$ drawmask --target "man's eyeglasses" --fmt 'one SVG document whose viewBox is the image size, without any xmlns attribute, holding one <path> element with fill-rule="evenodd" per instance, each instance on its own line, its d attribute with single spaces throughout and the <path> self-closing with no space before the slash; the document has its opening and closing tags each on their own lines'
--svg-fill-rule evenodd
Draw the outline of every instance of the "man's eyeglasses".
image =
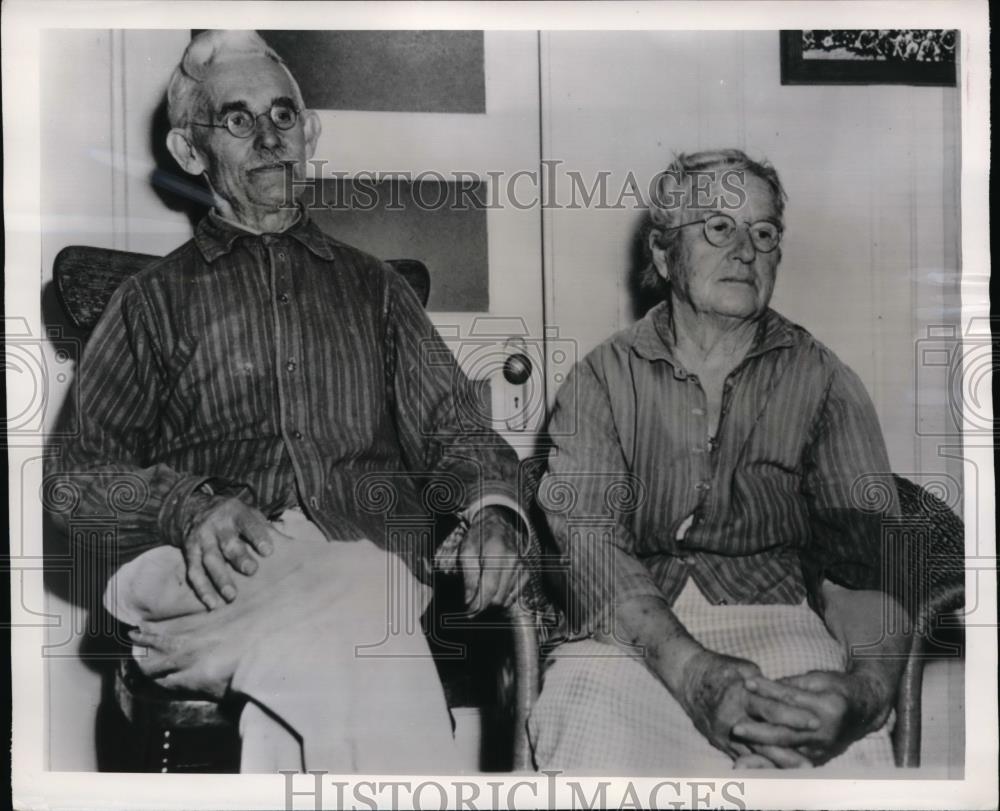
<svg viewBox="0 0 1000 811">
<path fill-rule="evenodd" d="M 226 129 L 232 136 L 242 139 L 249 138 L 256 132 L 258 118 L 267 115 L 277 130 L 286 131 L 295 126 L 300 112 L 295 108 L 283 103 L 276 103 L 268 111 L 255 115 L 247 110 L 233 110 L 226 113 L 222 120 L 223 124 L 216 124 L 197 122 L 190 122 L 198 126 Z"/>
<path fill-rule="evenodd" d="M 697 220 L 669 228 L 663 230 L 670 231 L 696 224 L 704 224 L 704 238 L 713 246 L 722 248 L 730 246 L 736 241 L 739 227 L 734 219 L 726 214 L 718 213 L 701 220 Z M 771 221 L 760 221 L 748 225 L 749 233 L 752 244 L 757 251 L 763 253 L 769 253 L 776 249 L 780 243 L 782 234 L 781 229 Z"/>
</svg>

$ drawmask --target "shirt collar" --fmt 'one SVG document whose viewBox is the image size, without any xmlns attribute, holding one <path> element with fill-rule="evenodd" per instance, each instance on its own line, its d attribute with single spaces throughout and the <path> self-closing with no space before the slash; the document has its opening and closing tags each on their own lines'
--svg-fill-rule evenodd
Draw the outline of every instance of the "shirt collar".
<svg viewBox="0 0 1000 811">
<path fill-rule="evenodd" d="M 676 371 L 683 371 L 682 367 L 675 357 L 671 307 L 668 299 L 654 306 L 636 325 L 634 329 L 633 347 L 637 354 L 649 360 L 664 360 L 670 363 Z M 768 308 L 760 318 L 754 344 L 743 360 L 747 360 L 770 351 L 794 345 L 793 325 L 776 312 Z"/>
<path fill-rule="evenodd" d="M 330 239 L 311 221 L 306 210 L 300 204 L 298 217 L 294 223 L 283 231 L 275 234 L 259 234 L 223 217 L 213 209 L 208 215 L 201 220 L 195 230 L 194 242 L 207 262 L 211 263 L 221 256 L 231 252 L 236 241 L 241 238 L 257 239 L 262 237 L 287 235 L 296 239 L 314 254 L 326 260 L 333 260 L 334 254 Z"/>
</svg>

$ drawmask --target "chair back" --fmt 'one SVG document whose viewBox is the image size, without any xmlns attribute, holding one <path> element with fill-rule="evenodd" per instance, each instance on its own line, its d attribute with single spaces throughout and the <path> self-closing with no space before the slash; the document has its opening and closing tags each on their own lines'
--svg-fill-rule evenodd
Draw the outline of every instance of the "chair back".
<svg viewBox="0 0 1000 811">
<path fill-rule="evenodd" d="M 53 276 L 57 297 L 72 325 L 78 329 L 88 332 L 94 328 L 114 292 L 123 281 L 161 258 L 155 255 L 86 246 L 70 246 L 61 250 L 54 261 Z M 394 259 L 386 262 L 409 283 L 423 306 L 426 307 L 430 292 L 430 275 L 425 263 L 414 259 Z"/>
<path fill-rule="evenodd" d="M 964 538 L 964 523 L 945 502 L 929 490 L 901 476 L 894 475 L 903 522 L 914 530 L 905 537 L 911 547 L 920 534 L 926 537 L 926 544 L 906 555 L 899 555 L 901 564 L 916 569 L 902 581 L 920 585 L 913 591 L 918 604 L 914 607 L 919 614 L 924 612 L 926 603 L 933 604 L 935 614 L 956 609 L 964 604 L 965 561 Z"/>
</svg>

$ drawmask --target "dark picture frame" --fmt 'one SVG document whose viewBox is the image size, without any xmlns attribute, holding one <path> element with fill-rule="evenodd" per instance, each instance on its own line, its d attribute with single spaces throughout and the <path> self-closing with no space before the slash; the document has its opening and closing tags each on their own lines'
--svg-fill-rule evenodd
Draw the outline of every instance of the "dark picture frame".
<svg viewBox="0 0 1000 811">
<path fill-rule="evenodd" d="M 848 58 L 809 58 L 804 54 L 802 30 L 781 30 L 780 35 L 781 85 L 818 85 L 893 84 L 956 87 L 958 43 L 956 31 L 955 61 L 925 61 L 864 58 L 855 56 Z"/>
</svg>

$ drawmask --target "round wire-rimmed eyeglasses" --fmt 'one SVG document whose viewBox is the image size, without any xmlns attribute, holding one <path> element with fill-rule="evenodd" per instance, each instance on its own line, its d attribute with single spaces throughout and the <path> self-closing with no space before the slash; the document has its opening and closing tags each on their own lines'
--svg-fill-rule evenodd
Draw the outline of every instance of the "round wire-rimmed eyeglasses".
<svg viewBox="0 0 1000 811">
<path fill-rule="evenodd" d="M 223 117 L 223 123 L 219 124 L 196 122 L 190 122 L 198 126 L 225 129 L 234 137 L 242 139 L 249 138 L 256 132 L 258 119 L 266 115 L 278 130 L 286 131 L 295 126 L 300 112 L 294 107 L 281 103 L 273 104 L 266 112 L 255 115 L 247 110 L 233 110 L 226 113 Z"/>
<path fill-rule="evenodd" d="M 737 238 L 739 226 L 729 214 L 717 213 L 703 219 L 680 224 L 662 230 L 666 232 L 693 225 L 703 224 L 703 231 L 706 240 L 715 247 L 727 247 L 733 244 Z M 782 235 L 781 228 L 771 221 L 763 220 L 753 223 L 743 223 L 748 227 L 751 243 L 758 252 L 767 253 L 774 251 L 780 243 Z"/>
</svg>

